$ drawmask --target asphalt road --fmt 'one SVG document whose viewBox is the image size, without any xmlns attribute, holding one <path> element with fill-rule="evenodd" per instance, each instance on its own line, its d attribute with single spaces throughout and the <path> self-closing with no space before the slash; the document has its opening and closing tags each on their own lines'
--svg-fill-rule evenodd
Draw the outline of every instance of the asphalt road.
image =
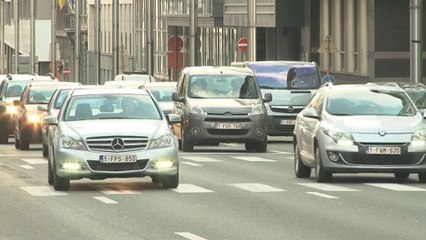
<svg viewBox="0 0 426 240">
<path fill-rule="evenodd" d="M 195 152 L 189 153 L 180 152 L 181 171 L 179 188 L 171 190 L 162 189 L 151 182 L 150 178 L 110 179 L 97 181 L 87 180 L 72 181 L 70 191 L 57 193 L 47 184 L 47 164 L 41 153 L 41 145 L 30 145 L 30 151 L 15 150 L 13 144 L 0 145 L 0 240 L 31 239 L 116 239 L 189 240 L 280 239 L 300 240 L 311 239 L 364 239 L 385 240 L 394 239 L 424 239 L 426 235 L 426 184 L 418 183 L 416 174 L 405 180 L 396 180 L 392 174 L 349 174 L 335 175 L 332 184 L 318 184 L 312 179 L 297 179 L 293 172 L 292 144 L 284 138 L 271 138 L 267 153 L 247 153 L 242 144 L 222 144 L 218 146 L 195 147 Z"/>
</svg>

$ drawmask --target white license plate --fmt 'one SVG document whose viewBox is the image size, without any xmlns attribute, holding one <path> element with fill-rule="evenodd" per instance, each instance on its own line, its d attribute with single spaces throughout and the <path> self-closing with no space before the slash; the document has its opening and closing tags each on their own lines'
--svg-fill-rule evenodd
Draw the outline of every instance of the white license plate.
<svg viewBox="0 0 426 240">
<path fill-rule="evenodd" d="M 289 120 L 283 119 L 285 120 L 281 120 L 280 123 L 282 125 L 295 125 L 296 120 Z"/>
<path fill-rule="evenodd" d="M 217 123 L 216 126 L 217 129 L 241 129 L 241 124 L 239 123 Z"/>
<path fill-rule="evenodd" d="M 137 161 L 137 157 L 134 153 L 133 155 L 100 155 L 99 158 L 100 163 L 130 163 L 135 162 Z"/>
<path fill-rule="evenodd" d="M 396 155 L 400 155 L 401 153 L 401 148 L 399 147 L 367 147 L 366 152 L 368 154 L 383 154 Z"/>
</svg>

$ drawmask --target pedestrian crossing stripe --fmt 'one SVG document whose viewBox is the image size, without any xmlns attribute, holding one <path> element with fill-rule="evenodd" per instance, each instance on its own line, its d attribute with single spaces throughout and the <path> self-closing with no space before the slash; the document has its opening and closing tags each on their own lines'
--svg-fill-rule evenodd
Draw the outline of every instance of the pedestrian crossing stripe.
<svg viewBox="0 0 426 240">
<path fill-rule="evenodd" d="M 255 183 L 236 183 L 232 184 L 228 184 L 230 185 L 247 191 L 252 192 L 283 192 L 287 190 L 273 187 L 265 184 Z"/>
<path fill-rule="evenodd" d="M 260 157 L 246 156 L 242 156 L 244 157 L 233 157 L 233 158 L 246 161 L 253 162 L 277 162 L 276 160 L 268 159 Z"/>
<path fill-rule="evenodd" d="M 43 158 L 25 158 L 21 159 L 21 160 L 29 164 L 47 164 L 47 160 Z"/>
<path fill-rule="evenodd" d="M 307 187 L 312 188 L 323 191 L 336 192 L 346 192 L 355 191 L 359 191 L 359 190 L 351 188 L 340 186 L 333 184 L 315 183 L 296 183 L 299 185 Z"/>
<path fill-rule="evenodd" d="M 408 185 L 399 184 L 391 183 L 369 183 L 365 185 L 367 185 L 382 188 L 395 191 L 426 191 L 426 189 L 412 186 Z"/>
<path fill-rule="evenodd" d="M 210 193 L 214 191 L 204 188 L 200 187 L 196 185 L 190 184 L 179 184 L 177 188 L 175 189 L 170 189 L 173 191 L 179 193 Z"/>
<path fill-rule="evenodd" d="M 180 158 L 186 159 L 191 161 L 200 162 L 222 162 L 222 160 L 220 160 L 213 158 L 208 157 L 192 156 L 184 156 L 186 157 L 182 157 Z"/>
</svg>

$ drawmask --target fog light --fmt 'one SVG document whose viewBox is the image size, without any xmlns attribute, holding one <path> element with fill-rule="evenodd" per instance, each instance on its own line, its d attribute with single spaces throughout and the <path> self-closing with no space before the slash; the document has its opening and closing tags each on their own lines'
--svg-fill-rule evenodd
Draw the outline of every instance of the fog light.
<svg viewBox="0 0 426 240">
<path fill-rule="evenodd" d="M 337 153 L 333 152 L 329 152 L 328 155 L 329 160 L 334 161 L 332 162 L 337 162 L 339 159 L 339 155 Z"/>
<path fill-rule="evenodd" d="M 155 163 L 155 168 L 158 169 L 165 169 L 173 167 L 173 161 L 171 160 L 160 160 Z"/>
<path fill-rule="evenodd" d="M 71 163 L 64 163 L 62 164 L 62 168 L 65 170 L 71 171 L 76 170 L 80 170 L 81 168 L 81 164 L 79 163 L 73 163 L 69 162 Z"/>
<path fill-rule="evenodd" d="M 201 129 L 194 127 L 196 128 L 192 128 L 191 130 L 192 134 L 196 135 L 199 134 L 200 130 Z"/>
<path fill-rule="evenodd" d="M 264 130 L 260 128 L 257 128 L 256 130 L 256 134 L 259 135 L 263 135 L 264 134 Z"/>
</svg>

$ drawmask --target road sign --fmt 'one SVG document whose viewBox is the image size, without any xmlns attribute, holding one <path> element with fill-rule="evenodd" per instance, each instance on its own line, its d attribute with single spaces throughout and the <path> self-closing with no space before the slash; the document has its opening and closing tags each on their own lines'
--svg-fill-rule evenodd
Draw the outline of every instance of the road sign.
<svg viewBox="0 0 426 240">
<path fill-rule="evenodd" d="M 247 38 L 242 38 L 240 39 L 239 39 L 238 43 L 238 47 L 241 52 L 247 52 L 248 50 L 248 42 Z"/>
</svg>

